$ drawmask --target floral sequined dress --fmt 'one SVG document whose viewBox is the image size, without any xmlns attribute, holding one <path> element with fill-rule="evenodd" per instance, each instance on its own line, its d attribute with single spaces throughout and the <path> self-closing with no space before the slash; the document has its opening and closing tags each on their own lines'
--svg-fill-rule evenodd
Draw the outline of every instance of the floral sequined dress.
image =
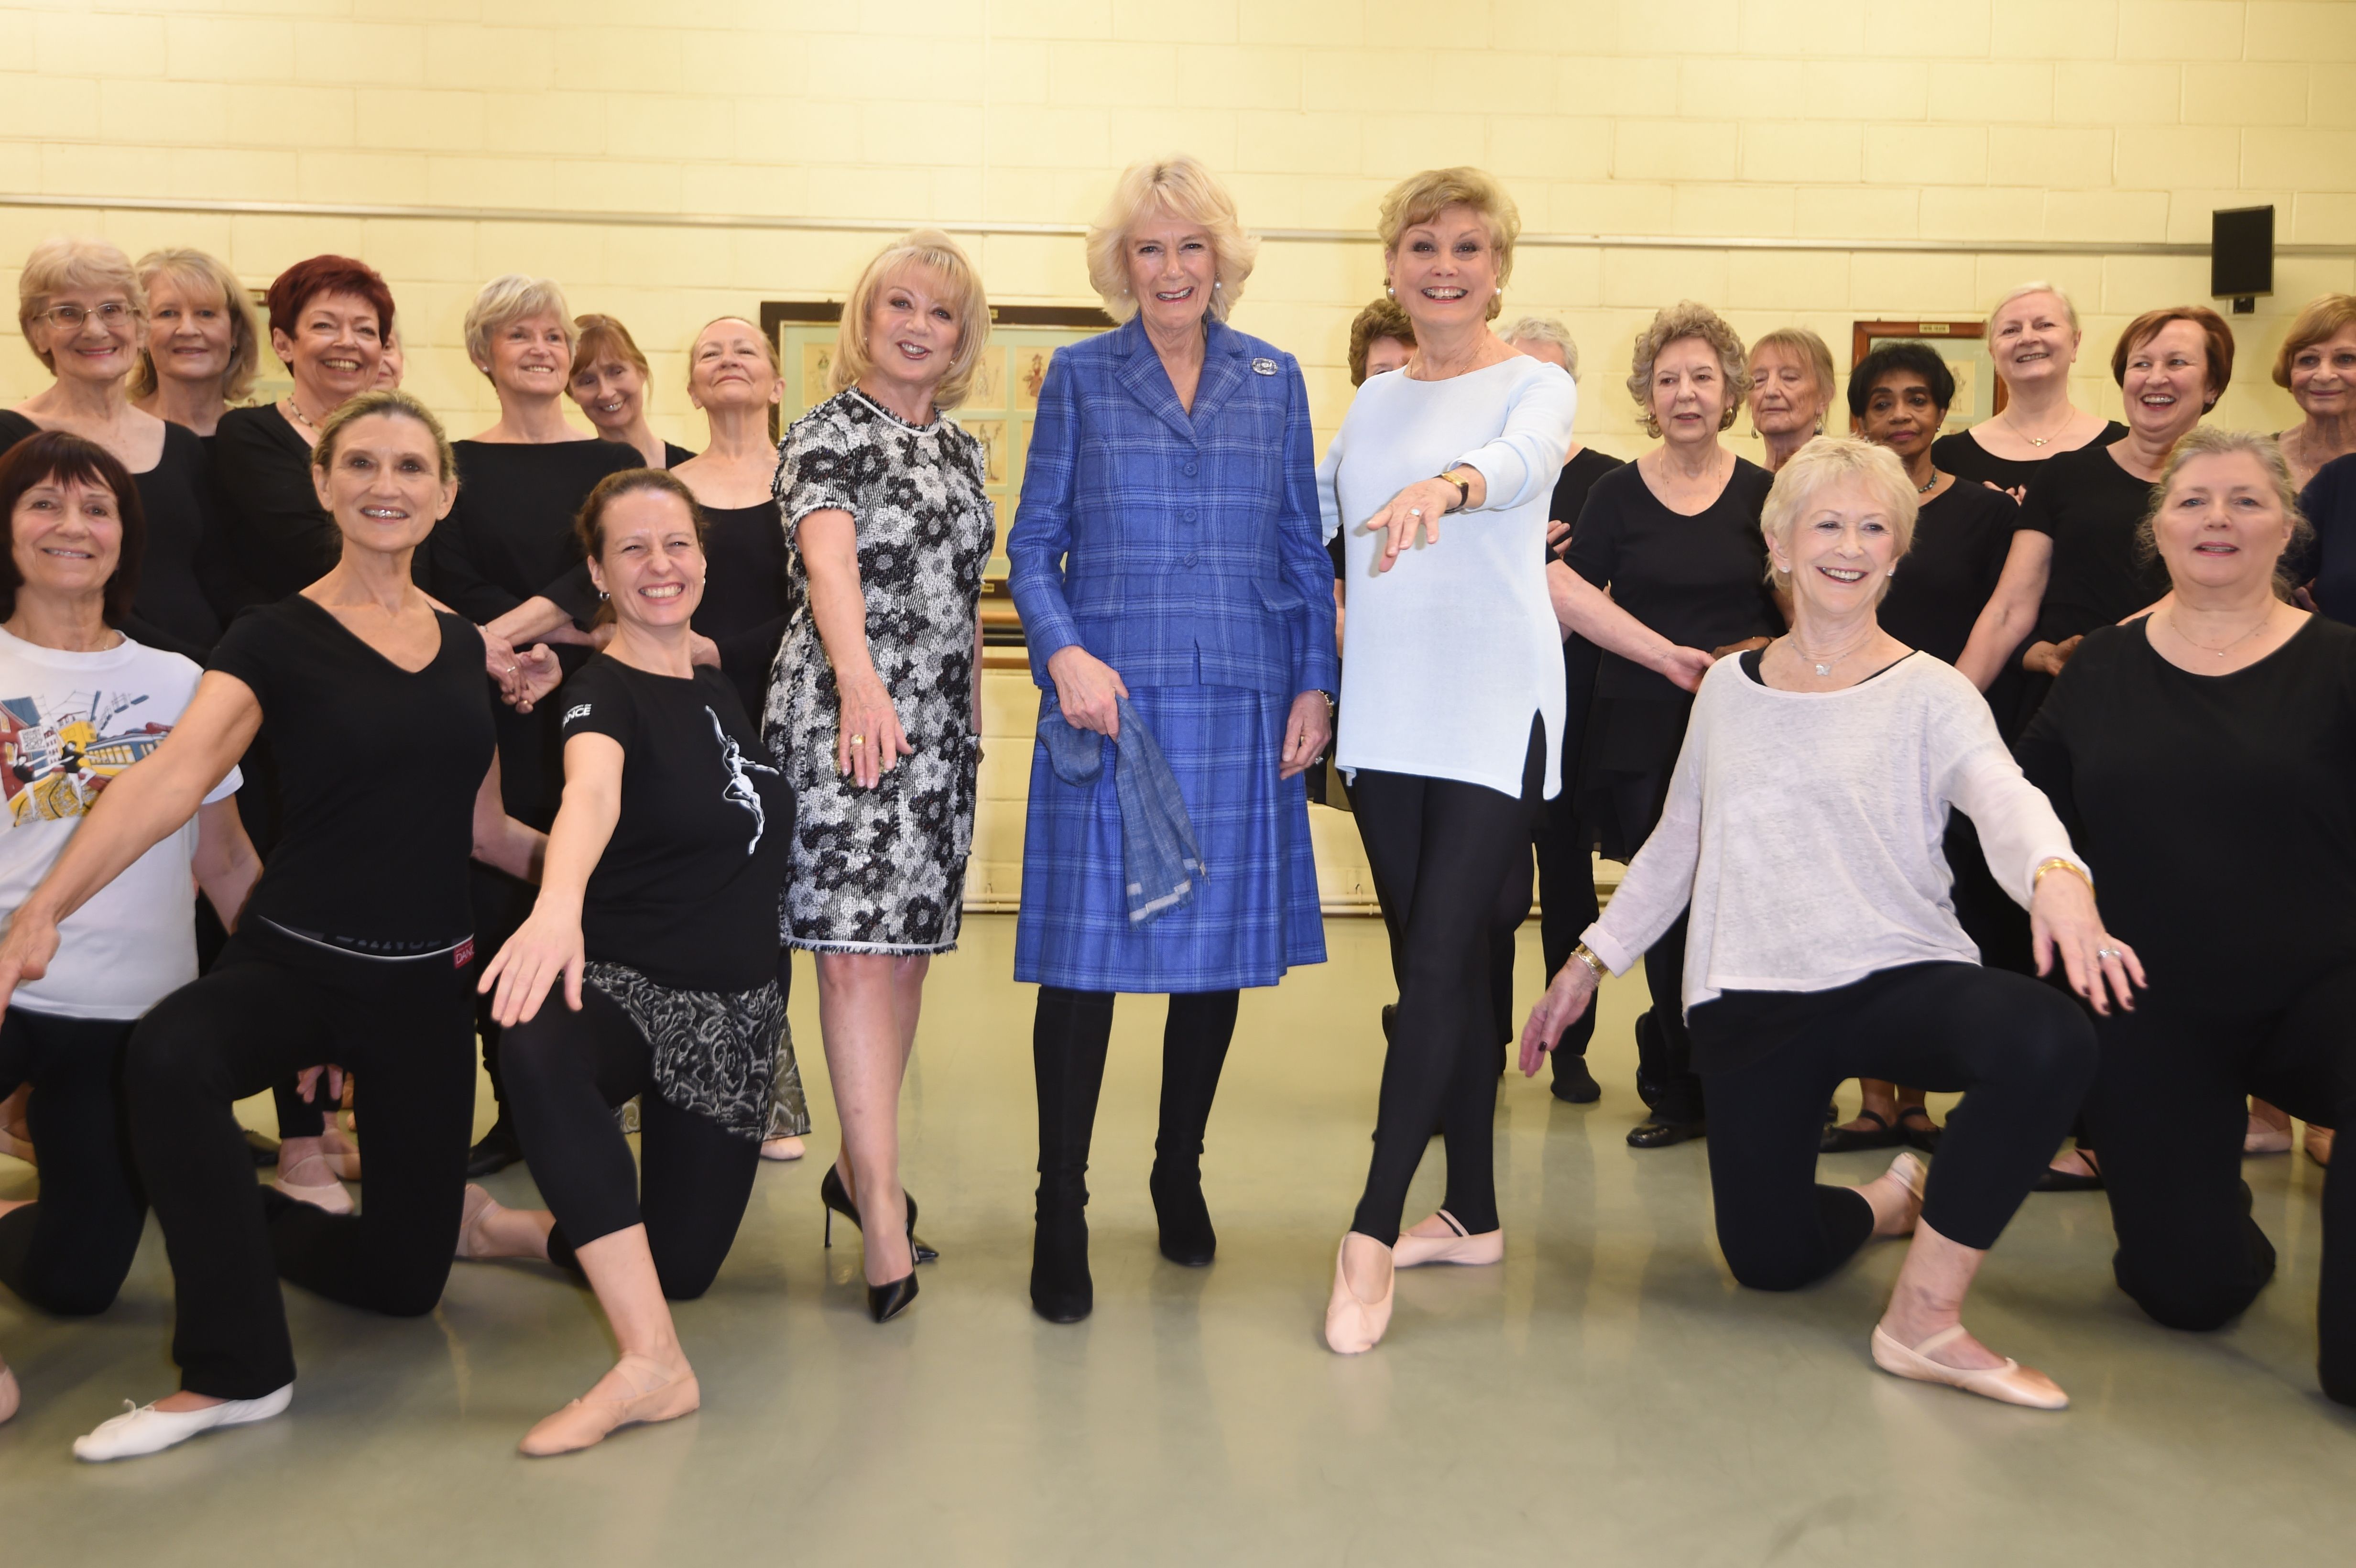
<svg viewBox="0 0 2356 1568">
<path fill-rule="evenodd" d="M 781 443 L 776 493 L 785 529 L 792 617 L 780 647 L 763 721 L 763 739 L 796 790 L 800 809 L 780 928 L 786 942 L 817 951 L 905 955 L 942 952 L 956 946 L 975 805 L 979 742 L 973 726 L 976 605 L 995 527 L 992 505 L 983 489 L 983 447 L 946 417 L 913 427 L 854 388 L 827 400 L 793 422 Z M 807 568 L 795 534 L 809 513 L 831 507 L 853 517 L 870 655 L 914 750 L 869 791 L 835 771 L 841 703 L 836 679 L 810 609 Z"/>
</svg>

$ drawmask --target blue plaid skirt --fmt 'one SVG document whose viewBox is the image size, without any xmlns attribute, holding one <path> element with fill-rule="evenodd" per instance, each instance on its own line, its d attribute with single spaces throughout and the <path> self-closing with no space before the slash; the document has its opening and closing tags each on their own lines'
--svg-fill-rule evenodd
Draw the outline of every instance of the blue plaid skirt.
<svg viewBox="0 0 2356 1568">
<path fill-rule="evenodd" d="M 1279 761 L 1290 704 L 1278 697 L 1237 688 L 1196 686 L 1132 689 L 1131 705 L 1153 735 L 1175 777 L 1208 872 L 1191 902 L 1140 927 L 1130 925 L 1124 890 L 1120 820 L 1110 760 L 1095 784 L 1078 787 L 1058 780 L 1037 741 L 1031 775 L 1014 971 L 1016 980 L 1084 990 L 1133 993 L 1190 993 L 1274 985 L 1290 965 L 1323 962 L 1325 954 L 1303 779 L 1279 780 Z M 1051 710 L 1056 697 L 1042 693 L 1042 714 Z"/>
</svg>

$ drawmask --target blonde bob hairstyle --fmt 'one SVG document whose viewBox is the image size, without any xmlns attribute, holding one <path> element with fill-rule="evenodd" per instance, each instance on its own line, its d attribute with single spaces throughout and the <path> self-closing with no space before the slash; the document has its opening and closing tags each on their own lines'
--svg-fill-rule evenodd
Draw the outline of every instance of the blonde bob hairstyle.
<svg viewBox="0 0 2356 1568">
<path fill-rule="evenodd" d="M 1728 403 L 1720 418 L 1719 431 L 1730 428 L 1751 384 L 1744 346 L 1740 338 L 1720 316 L 1705 305 L 1687 300 L 1660 310 L 1634 342 L 1631 370 L 1625 384 L 1637 406 L 1641 423 L 1648 435 L 1658 440 L 1664 432 L 1653 409 L 1652 382 L 1658 357 L 1670 345 L 1687 337 L 1706 342 L 1716 352 L 1728 390 Z"/>
<path fill-rule="evenodd" d="M 53 354 L 39 344 L 33 331 L 33 323 L 50 307 L 54 294 L 76 289 L 120 288 L 135 314 L 144 321 L 147 300 L 139 275 L 123 251 L 107 240 L 80 236 L 58 236 L 43 241 L 29 253 L 19 276 L 19 328 L 28 347 L 54 375 L 56 368 Z"/>
<path fill-rule="evenodd" d="M 1489 304 L 1486 316 L 1493 321 L 1502 311 L 1504 288 L 1511 277 L 1515 245 L 1522 224 L 1516 205 L 1497 180 L 1482 169 L 1462 165 L 1417 173 L 1395 187 L 1384 198 L 1378 212 L 1377 229 L 1388 263 L 1394 257 L 1407 230 L 1431 222 L 1450 208 L 1465 207 L 1483 219 L 1496 254 L 1497 292 Z"/>
<path fill-rule="evenodd" d="M 1861 480 L 1872 492 L 1887 516 L 1896 539 L 1895 561 L 1910 551 L 1919 514 L 1919 495 L 1893 451 L 1857 437 L 1826 435 L 1811 439 L 1778 470 L 1762 511 L 1760 528 L 1771 548 L 1780 547 L 1789 555 L 1794 530 L 1815 496 L 1829 486 L 1849 480 Z M 1783 587 L 1790 576 L 1774 566 L 1771 552 L 1767 581 Z M 1885 575 L 1877 586 L 1877 603 L 1887 594 L 1893 579 Z"/>
<path fill-rule="evenodd" d="M 1830 348 L 1816 332 L 1803 326 L 1787 326 L 1766 333 L 1752 343 L 1746 359 L 1746 368 L 1765 355 L 1776 355 L 1809 368 L 1828 408 L 1839 399 L 1840 384 Z"/>
<path fill-rule="evenodd" d="M 990 310 L 980 277 L 968 256 L 946 232 L 921 229 L 890 243 L 868 263 L 846 300 L 840 321 L 835 356 L 829 378 L 830 394 L 850 389 L 873 369 L 874 362 L 868 338 L 868 321 L 877 295 L 904 272 L 921 268 L 936 274 L 957 318 L 958 335 L 948 369 L 933 394 L 937 411 L 958 407 L 973 381 L 991 327 Z"/>
<path fill-rule="evenodd" d="M 570 351 L 576 349 L 580 334 L 561 288 L 553 280 L 510 272 L 486 283 L 466 312 L 464 322 L 464 343 L 470 360 L 487 378 L 489 374 L 489 346 L 492 336 L 514 322 L 546 314 L 559 321 Z"/>
<path fill-rule="evenodd" d="M 1215 285 L 1207 309 L 1212 320 L 1226 321 L 1255 266 L 1258 240 L 1244 231 L 1232 195 L 1199 160 L 1184 154 L 1139 162 L 1124 172 L 1085 240 L 1089 280 L 1115 321 L 1126 323 L 1139 309 L 1130 287 L 1127 251 L 1130 236 L 1139 225 L 1161 217 L 1198 225 L 1211 240 L 1215 261 Z"/>
<path fill-rule="evenodd" d="M 260 367 L 261 336 L 247 291 L 225 263 L 205 251 L 184 248 L 167 248 L 150 251 L 137 261 L 136 271 L 144 290 L 151 290 L 157 278 L 170 278 L 193 293 L 213 292 L 220 298 L 231 327 L 230 355 L 220 381 L 223 401 L 237 406 L 250 394 Z M 157 372 L 145 341 L 142 340 L 138 363 L 131 377 L 130 394 L 134 400 L 153 395 L 158 389 Z"/>
<path fill-rule="evenodd" d="M 2073 335 L 2082 334 L 2080 320 L 2072 301 L 2062 289 L 2044 280 L 2032 280 L 2012 289 L 2000 298 L 1991 309 L 1983 325 L 1984 341 L 1993 345 L 1997 318 L 2008 307 L 2027 297 L 2041 294 L 2051 295 L 2060 303 L 2064 318 Z"/>
<path fill-rule="evenodd" d="M 2287 601 L 2297 586 L 2293 566 L 2315 538 L 2314 528 L 2299 507 L 2298 490 L 2276 439 L 2268 434 L 2227 430 L 2204 424 L 2194 427 L 2172 447 L 2161 474 L 2151 488 L 2149 504 L 2136 533 L 2136 560 L 2147 565 L 2158 559 L 2156 523 L 2182 469 L 2195 459 L 2240 453 L 2254 458 L 2267 475 L 2290 529 L 2275 571 L 2274 587 L 2277 597 Z"/>
</svg>

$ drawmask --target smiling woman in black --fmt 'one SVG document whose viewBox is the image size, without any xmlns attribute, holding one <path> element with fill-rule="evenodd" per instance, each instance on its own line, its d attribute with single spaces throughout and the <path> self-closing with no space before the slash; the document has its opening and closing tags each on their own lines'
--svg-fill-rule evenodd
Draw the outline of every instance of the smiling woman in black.
<svg viewBox="0 0 2356 1568">
<path fill-rule="evenodd" d="M 316 468 L 346 544 L 342 561 L 305 592 L 249 613 L 230 627 L 178 726 L 151 754 L 117 776 L 0 943 L 0 1000 L 55 951 L 56 924 L 186 817 L 262 730 L 281 760 L 285 826 L 226 951 L 208 974 L 158 1003 L 133 1036 L 126 1075 L 134 1147 L 175 1271 L 180 1394 L 106 1422 L 75 1445 L 85 1460 L 155 1453 L 211 1427 L 265 1419 L 287 1408 L 295 1371 L 276 1275 L 343 1304 L 401 1316 L 423 1315 L 437 1303 L 457 1241 L 473 1092 L 467 990 L 474 965 L 466 873 L 469 856 L 530 875 L 541 839 L 499 811 L 479 636 L 465 620 L 434 611 L 411 580 L 411 554 L 452 497 L 446 444 L 430 413 L 403 393 L 356 398 L 323 426 Z M 369 1126 L 367 1211 L 338 1215 L 255 1184 L 233 1103 L 322 1063 L 358 1072 L 358 1104 Z"/>
<path fill-rule="evenodd" d="M 525 1454 L 552 1455 L 594 1445 L 622 1424 L 669 1419 L 697 1408 L 701 1390 L 678 1342 L 665 1301 L 701 1296 L 726 1256 L 750 1193 L 785 1036 L 785 1004 L 776 983 L 777 910 L 789 862 L 796 800 L 722 673 L 691 664 L 691 621 L 707 577 L 702 517 L 685 485 L 667 472 L 641 470 L 602 482 L 584 507 L 581 528 L 599 588 L 612 595 L 614 640 L 566 685 L 562 709 L 566 778 L 540 896 L 530 917 L 488 967 L 512 1106 L 548 1214 L 503 1211 L 479 1189 L 468 1189 L 467 1256 L 543 1256 L 587 1276 L 615 1327 L 622 1359 L 592 1392 L 541 1423 L 522 1441 Z M 633 1097 L 641 1099 L 642 1174 L 612 1110 Z"/>
</svg>

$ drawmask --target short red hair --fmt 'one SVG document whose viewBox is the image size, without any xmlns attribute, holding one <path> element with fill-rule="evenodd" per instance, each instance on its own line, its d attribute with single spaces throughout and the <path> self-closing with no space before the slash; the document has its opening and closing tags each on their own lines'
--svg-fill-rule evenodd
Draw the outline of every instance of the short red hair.
<svg viewBox="0 0 2356 1568">
<path fill-rule="evenodd" d="M 300 261 L 283 272 L 269 286 L 265 297 L 269 330 L 294 336 L 301 311 L 316 299 L 325 294 L 348 293 L 361 297 L 376 310 L 381 340 L 391 338 L 395 313 L 394 296 L 381 276 L 363 261 L 328 253 Z"/>
<path fill-rule="evenodd" d="M 2215 311 L 2201 305 L 2182 305 L 2152 310 L 2135 317 L 2123 331 L 2110 360 L 2115 384 L 2122 385 L 2128 357 L 2172 322 L 2184 321 L 2195 325 L 2204 336 L 2206 362 L 2206 389 L 2211 405 L 2220 399 L 2231 381 L 2236 344 L 2229 325 Z"/>
</svg>

